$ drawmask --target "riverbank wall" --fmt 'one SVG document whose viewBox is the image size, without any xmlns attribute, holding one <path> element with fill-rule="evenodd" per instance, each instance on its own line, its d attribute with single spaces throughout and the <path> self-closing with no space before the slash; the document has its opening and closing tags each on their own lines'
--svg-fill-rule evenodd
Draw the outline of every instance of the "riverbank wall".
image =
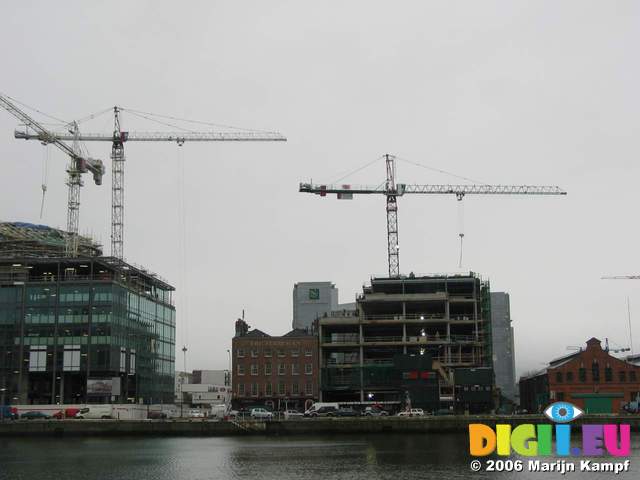
<svg viewBox="0 0 640 480">
<path fill-rule="evenodd" d="M 494 427 L 498 424 L 508 424 L 514 427 L 520 424 L 550 423 L 546 417 L 539 415 L 520 415 L 518 416 L 444 416 L 428 417 L 336 418 L 304 419 L 280 421 L 213 421 L 196 419 L 190 420 L 25 420 L 0 422 L 0 437 L 47 436 L 225 436 L 258 435 L 273 436 L 335 434 L 436 433 L 468 432 L 468 424 L 481 423 Z M 640 415 L 586 415 L 575 421 L 571 425 L 592 424 L 630 424 L 632 433 L 640 433 Z"/>
</svg>

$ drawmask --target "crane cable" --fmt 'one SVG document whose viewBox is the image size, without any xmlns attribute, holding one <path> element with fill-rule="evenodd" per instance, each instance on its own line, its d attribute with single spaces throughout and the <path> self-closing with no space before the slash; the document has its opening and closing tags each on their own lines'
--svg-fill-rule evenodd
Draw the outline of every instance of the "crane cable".
<svg viewBox="0 0 640 480">
<path fill-rule="evenodd" d="M 48 167 L 50 151 L 48 143 L 45 147 L 43 155 L 42 176 L 42 185 L 41 183 L 42 194 L 40 214 L 40 219 L 42 219 L 43 215 L 45 200 L 45 195 L 47 190 L 48 178 Z"/>
<path fill-rule="evenodd" d="M 464 228 L 464 205 L 463 203 L 464 195 L 457 195 L 458 207 L 458 222 L 460 243 L 459 256 L 459 261 L 458 268 L 463 268 L 463 250 Z"/>
<path fill-rule="evenodd" d="M 181 299 L 183 303 L 182 309 L 184 313 L 184 321 L 180 323 L 184 324 L 184 346 L 188 345 L 189 341 L 189 308 L 187 295 L 189 290 L 188 286 L 187 265 L 188 258 L 187 256 L 186 211 L 185 188 L 185 176 L 184 161 L 182 153 L 182 144 L 178 144 L 177 162 L 178 172 L 178 222 L 181 230 L 179 239 L 181 255 L 181 282 L 183 291 L 181 295 Z"/>
</svg>

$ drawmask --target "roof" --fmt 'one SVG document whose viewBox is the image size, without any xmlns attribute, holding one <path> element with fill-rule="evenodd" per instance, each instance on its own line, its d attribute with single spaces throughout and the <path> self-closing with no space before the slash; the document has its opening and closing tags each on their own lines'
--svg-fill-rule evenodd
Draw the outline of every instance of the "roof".
<svg viewBox="0 0 640 480">
<path fill-rule="evenodd" d="M 307 330 L 303 329 L 294 329 L 283 335 L 283 337 L 296 337 L 307 336 L 311 336 L 311 335 Z"/>
<path fill-rule="evenodd" d="M 584 350 L 580 350 L 575 352 L 552 360 L 548 363 L 550 368 L 554 368 L 565 364 L 569 361 L 578 356 Z"/>
<path fill-rule="evenodd" d="M 262 331 L 258 329 L 254 329 L 250 331 L 243 337 L 269 337 L 271 336 Z"/>
<path fill-rule="evenodd" d="M 26 258 L 33 258 L 59 256 L 64 255 L 66 240 L 70 233 L 44 225 L 21 222 L 0 222 L 0 257 L 9 258 L 19 257 Z M 102 246 L 88 237 L 78 235 L 78 252 L 79 256 L 92 257 L 102 255 Z"/>
</svg>

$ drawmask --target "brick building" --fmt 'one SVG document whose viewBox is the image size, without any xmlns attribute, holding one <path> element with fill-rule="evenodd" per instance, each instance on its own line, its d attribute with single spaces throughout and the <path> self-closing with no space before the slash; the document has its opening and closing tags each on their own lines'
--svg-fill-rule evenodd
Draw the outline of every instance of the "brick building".
<svg viewBox="0 0 640 480">
<path fill-rule="evenodd" d="M 623 405 L 635 399 L 640 389 L 640 367 L 610 355 L 608 349 L 603 349 L 600 340 L 591 337 L 585 349 L 551 362 L 546 370 L 526 378 L 521 379 L 520 384 L 522 406 L 533 413 L 545 408 L 544 402 L 567 401 L 572 403 L 589 413 L 620 413 Z"/>
<path fill-rule="evenodd" d="M 318 337 L 303 330 L 293 330 L 282 336 L 271 336 L 257 329 L 251 330 L 244 320 L 237 320 L 236 325 L 236 332 L 232 342 L 232 357 L 233 369 L 232 382 L 234 407 L 267 406 L 277 411 L 292 408 L 300 410 L 307 408 L 318 398 Z"/>
</svg>

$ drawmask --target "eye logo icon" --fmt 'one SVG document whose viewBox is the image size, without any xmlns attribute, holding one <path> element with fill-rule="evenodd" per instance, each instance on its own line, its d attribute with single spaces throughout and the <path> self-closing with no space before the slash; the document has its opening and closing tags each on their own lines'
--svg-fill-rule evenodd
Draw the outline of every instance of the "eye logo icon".
<svg viewBox="0 0 640 480">
<path fill-rule="evenodd" d="M 567 423 L 572 421 L 583 415 L 584 411 L 572 404 L 567 402 L 555 402 L 547 407 L 544 412 L 545 416 L 554 422 L 559 423 Z"/>
</svg>

